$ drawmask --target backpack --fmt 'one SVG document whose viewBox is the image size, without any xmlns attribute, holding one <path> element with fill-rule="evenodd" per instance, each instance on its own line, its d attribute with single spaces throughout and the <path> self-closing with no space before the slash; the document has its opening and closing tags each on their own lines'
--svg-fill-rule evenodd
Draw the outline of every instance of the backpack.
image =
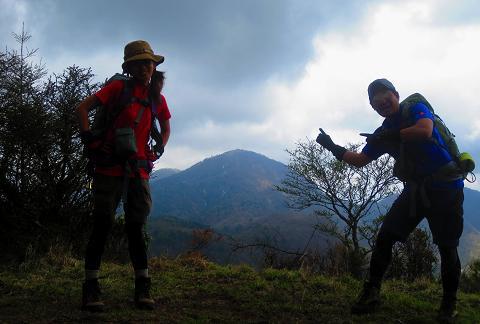
<svg viewBox="0 0 480 324">
<path fill-rule="evenodd" d="M 133 89 L 134 85 L 131 78 L 123 74 L 117 73 L 104 82 L 104 87 L 114 81 L 120 80 L 124 83 L 122 91 L 110 108 L 102 105 L 97 105 L 95 108 L 94 118 L 91 129 L 93 137 L 101 142 L 103 142 L 108 131 L 112 128 L 115 121 L 125 107 L 135 102 L 139 103 L 145 108 L 151 105 L 152 111 L 150 138 L 156 143 L 152 146 L 153 152 L 161 156 L 160 152 L 162 148 L 163 141 L 155 121 L 156 119 L 156 107 L 154 107 L 152 98 L 151 97 L 147 100 L 143 100 L 133 96 Z M 143 113 L 143 108 L 138 115 L 135 122 L 138 123 Z"/>
<path fill-rule="evenodd" d="M 404 127 L 408 127 L 414 124 L 413 115 L 410 109 L 420 102 L 427 107 L 434 117 L 434 126 L 437 130 L 441 138 L 441 142 L 433 138 L 432 139 L 435 144 L 443 148 L 451 155 L 453 162 L 448 164 L 443 168 L 440 169 L 434 177 L 445 180 L 450 180 L 463 178 L 465 179 L 467 174 L 473 171 L 475 166 L 473 159 L 467 152 L 461 153 L 455 140 L 455 136 L 446 125 L 440 116 L 436 114 L 430 103 L 419 93 L 414 93 L 406 98 L 400 103 L 401 111 L 402 128 Z M 401 161 L 408 164 L 408 161 Z"/>
<path fill-rule="evenodd" d="M 119 164 L 123 164 L 130 168 L 127 162 L 136 164 L 131 168 L 138 172 L 138 168 L 145 168 L 150 172 L 152 165 L 151 161 L 143 160 L 136 161 L 128 160 L 128 156 L 132 151 L 126 154 L 122 152 L 123 157 L 118 155 L 118 148 L 114 147 L 115 152 L 106 153 L 103 149 L 106 139 L 107 132 L 112 128 L 115 121 L 122 111 L 125 108 L 134 102 L 140 103 L 143 107 L 139 112 L 134 123 L 135 127 L 139 122 L 145 108 L 152 105 L 152 121 L 150 129 L 150 145 L 153 152 L 159 158 L 163 152 L 163 142 L 162 137 L 155 122 L 156 118 L 155 109 L 151 95 L 148 100 L 143 100 L 133 96 L 133 92 L 134 84 L 132 79 L 124 74 L 117 73 L 106 81 L 103 86 L 107 85 L 114 81 L 119 80 L 123 82 L 123 86 L 122 91 L 114 104 L 110 107 L 99 104 L 91 109 L 95 109 L 91 130 L 95 144 L 90 146 L 84 153 L 88 159 L 87 168 L 88 175 L 93 175 L 96 166 L 110 167 Z M 125 147 L 127 152 L 133 149 L 136 153 L 136 144 L 134 136 L 133 129 L 120 128 L 115 130 L 115 140 L 120 139 L 114 145 Z M 151 140 L 155 141 L 154 145 Z"/>
<path fill-rule="evenodd" d="M 400 103 L 401 111 L 402 115 L 401 119 L 409 125 L 413 125 L 413 117 L 411 113 L 411 108 L 419 103 L 425 104 L 434 117 L 434 126 L 439 133 L 443 143 L 438 143 L 438 141 L 434 140 L 436 144 L 441 146 L 446 149 L 455 161 L 458 162 L 460 156 L 460 152 L 457 144 L 455 140 L 455 136 L 448 128 L 440 116 L 437 115 L 434 110 L 430 103 L 419 93 L 416 93 L 409 96 Z"/>
</svg>

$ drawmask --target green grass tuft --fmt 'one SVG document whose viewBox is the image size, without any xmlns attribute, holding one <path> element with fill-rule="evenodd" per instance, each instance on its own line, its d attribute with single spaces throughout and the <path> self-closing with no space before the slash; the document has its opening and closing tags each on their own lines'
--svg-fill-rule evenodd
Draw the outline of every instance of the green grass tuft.
<svg viewBox="0 0 480 324">
<path fill-rule="evenodd" d="M 437 283 L 422 279 L 412 283 L 400 281 L 389 281 L 384 284 L 382 294 L 384 302 L 378 313 L 366 316 L 351 316 L 349 310 L 363 284 L 350 277 L 326 277 L 302 271 L 267 269 L 257 272 L 248 266 L 222 266 L 209 262 L 197 255 L 184 256 L 174 260 L 163 258 L 153 258 L 149 264 L 153 283 L 153 294 L 157 301 L 157 308 L 152 312 L 136 310 L 133 305 L 133 271 L 130 265 L 103 263 L 101 271 L 101 283 L 107 308 L 104 314 L 92 314 L 80 311 L 81 285 L 83 278 L 83 263 L 70 257 L 60 257 L 53 254 L 45 259 L 23 265 L 19 268 L 0 268 L 0 322 L 81 322 L 85 321 L 130 322 L 171 322 L 194 323 L 221 322 L 266 322 L 299 323 L 315 322 L 328 323 L 435 323 L 436 310 L 441 299 L 441 286 Z M 480 295 L 472 293 L 459 293 L 459 316 L 457 323 L 480 323 Z"/>
</svg>

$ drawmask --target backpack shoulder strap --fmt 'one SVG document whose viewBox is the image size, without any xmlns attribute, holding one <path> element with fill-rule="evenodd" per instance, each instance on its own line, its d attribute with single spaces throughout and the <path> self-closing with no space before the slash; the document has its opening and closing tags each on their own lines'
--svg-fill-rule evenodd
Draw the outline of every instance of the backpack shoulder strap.
<svg viewBox="0 0 480 324">
<path fill-rule="evenodd" d="M 441 118 L 435 112 L 433 108 L 429 102 L 425 98 L 425 97 L 418 93 L 414 93 L 401 102 L 400 107 L 401 105 L 402 122 L 408 125 L 413 125 L 413 115 L 411 112 L 411 108 L 417 104 L 420 103 L 424 104 L 429 110 L 432 113 L 434 126 L 438 132 L 443 143 L 432 137 L 432 141 L 437 145 L 441 147 L 447 151 L 451 156 L 454 161 L 458 163 L 458 156 L 460 155 L 458 147 L 454 138 L 454 134 L 450 132 L 448 128 Z"/>
<path fill-rule="evenodd" d="M 418 93 L 414 93 L 406 98 L 400 103 L 401 117 L 403 127 L 407 127 L 413 125 L 414 122 L 413 119 L 412 109 L 416 104 L 421 103 L 425 105 L 434 116 L 436 119 L 436 115 L 433 108 L 424 96 Z"/>
<path fill-rule="evenodd" d="M 151 113 L 152 117 L 151 119 L 150 138 L 155 141 L 155 145 L 153 145 L 153 148 L 154 152 L 158 155 L 162 155 L 158 153 L 162 150 L 163 142 L 163 140 L 160 132 L 157 126 L 156 120 L 158 120 L 158 114 L 157 116 L 158 111 L 157 106 L 151 95 L 149 98 L 150 99 L 151 107 Z"/>
<path fill-rule="evenodd" d="M 115 103 L 113 104 L 112 115 L 116 118 L 125 107 L 132 103 L 133 93 L 133 82 L 130 80 L 126 80 L 124 81 L 123 82 L 123 86 L 122 90 Z"/>
<path fill-rule="evenodd" d="M 120 80 L 124 83 L 121 91 L 117 98 L 113 102 L 110 110 L 109 108 L 108 113 L 106 125 L 106 129 L 109 129 L 120 114 L 124 108 L 125 108 L 134 101 L 133 92 L 133 84 L 132 80 Z"/>
<path fill-rule="evenodd" d="M 418 93 L 414 93 L 403 100 L 400 104 L 401 105 L 410 108 L 416 105 L 417 103 L 421 103 L 427 106 L 428 109 L 433 113 L 434 113 L 434 109 L 424 96 Z"/>
</svg>

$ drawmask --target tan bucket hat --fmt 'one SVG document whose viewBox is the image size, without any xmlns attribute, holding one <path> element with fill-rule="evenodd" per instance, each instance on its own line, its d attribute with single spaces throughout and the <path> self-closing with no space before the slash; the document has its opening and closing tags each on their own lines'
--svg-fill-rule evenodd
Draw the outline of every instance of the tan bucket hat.
<svg viewBox="0 0 480 324">
<path fill-rule="evenodd" d="M 124 61 L 121 68 L 125 69 L 125 67 L 128 62 L 140 60 L 150 60 L 154 61 L 156 65 L 161 64 L 164 60 L 164 56 L 154 54 L 154 53 L 149 43 L 143 40 L 137 40 L 129 43 L 125 46 L 124 51 Z"/>
</svg>

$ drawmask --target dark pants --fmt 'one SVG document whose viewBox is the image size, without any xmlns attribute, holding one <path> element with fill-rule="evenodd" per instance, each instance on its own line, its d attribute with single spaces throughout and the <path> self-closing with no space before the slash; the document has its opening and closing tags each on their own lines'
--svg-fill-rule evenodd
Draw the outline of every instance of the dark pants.
<svg viewBox="0 0 480 324">
<path fill-rule="evenodd" d="M 393 244 L 397 241 L 404 241 L 420 222 L 423 218 L 427 218 L 432 235 L 434 243 L 438 245 L 441 259 L 441 272 L 444 298 L 455 298 L 458 287 L 461 270 L 461 266 L 457 251 L 459 240 L 463 230 L 463 189 L 452 189 L 448 190 L 427 189 L 426 193 L 431 206 L 424 206 L 423 199 L 416 199 L 416 212 L 413 218 L 409 213 L 410 207 L 409 191 L 403 191 L 387 214 L 380 230 L 372 256 L 370 266 L 370 281 L 379 286 L 391 260 Z"/>
<path fill-rule="evenodd" d="M 85 265 L 85 269 L 90 270 L 97 270 L 100 268 L 101 258 L 108 235 L 113 225 L 115 218 L 115 213 L 124 189 L 124 177 L 115 177 L 96 174 L 94 178 L 93 186 L 94 196 L 94 212 L 93 210 L 94 223 L 93 230 L 86 250 Z M 128 238 L 129 250 L 130 255 L 134 269 L 147 269 L 148 265 L 146 243 L 144 237 L 143 229 L 152 206 L 148 179 L 130 178 L 128 183 L 127 196 L 127 202 L 124 206 L 125 218 L 125 230 Z"/>
</svg>

